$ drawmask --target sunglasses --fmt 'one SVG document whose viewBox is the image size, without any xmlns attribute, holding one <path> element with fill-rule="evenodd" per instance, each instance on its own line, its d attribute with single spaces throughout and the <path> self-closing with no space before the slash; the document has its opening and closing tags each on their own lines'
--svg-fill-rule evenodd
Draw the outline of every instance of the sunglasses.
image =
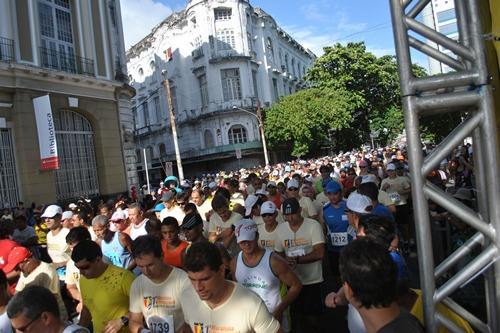
<svg viewBox="0 0 500 333">
<path fill-rule="evenodd" d="M 366 166 L 359 166 L 359 168 L 363 168 L 363 169 L 368 167 Z"/>
<path fill-rule="evenodd" d="M 298 191 L 298 188 L 292 187 L 288 188 L 289 191 Z"/>
<path fill-rule="evenodd" d="M 26 332 L 33 323 L 41 317 L 42 313 L 40 313 L 27 324 L 22 327 L 18 328 L 15 328 L 15 331 L 24 332 Z"/>
<path fill-rule="evenodd" d="M 266 213 L 265 214 L 261 214 L 262 218 L 265 218 L 273 216 L 275 214 Z"/>
<path fill-rule="evenodd" d="M 186 202 L 177 202 L 178 205 L 182 205 L 181 206 L 186 204 Z"/>
</svg>

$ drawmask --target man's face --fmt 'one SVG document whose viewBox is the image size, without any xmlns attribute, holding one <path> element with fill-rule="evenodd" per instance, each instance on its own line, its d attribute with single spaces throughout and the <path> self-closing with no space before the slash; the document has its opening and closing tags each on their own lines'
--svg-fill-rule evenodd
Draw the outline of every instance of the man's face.
<svg viewBox="0 0 500 333">
<path fill-rule="evenodd" d="M 168 225 L 163 225 L 162 227 L 161 225 L 161 230 L 162 238 L 166 240 L 168 243 L 175 242 L 178 240 L 179 232 L 178 228 L 174 227 L 176 226 Z"/>
<path fill-rule="evenodd" d="M 61 226 L 61 222 L 60 217 L 58 217 L 57 215 L 51 218 L 45 218 L 46 226 L 47 224 L 48 229 L 52 230 L 56 230 L 57 229 Z"/>
<path fill-rule="evenodd" d="M 351 211 L 347 210 L 346 212 L 347 218 L 348 216 L 348 221 L 351 226 L 352 227 L 357 231 L 359 227 L 359 216 L 355 213 Z"/>
<path fill-rule="evenodd" d="M 142 215 L 142 211 L 136 208 L 129 208 L 128 213 L 129 211 L 129 218 L 131 222 L 132 223 L 137 225 L 141 223 L 143 219 Z"/>
<path fill-rule="evenodd" d="M 207 265 L 202 271 L 195 272 L 188 271 L 188 276 L 194 288 L 201 300 L 208 301 L 218 294 L 219 294 L 220 288 L 223 288 L 224 274 L 224 264 L 216 271 L 211 270 Z"/>
<path fill-rule="evenodd" d="M 100 275 L 98 275 L 97 262 L 102 259 L 99 256 L 96 260 L 90 261 L 86 259 L 81 260 L 75 263 L 75 265 L 79 270 L 81 274 L 82 275 L 88 279 L 91 279 L 96 278 Z"/>
<path fill-rule="evenodd" d="M 290 198 L 298 198 L 299 196 L 299 189 L 295 187 L 289 187 L 291 188 L 287 188 L 287 197 Z"/>
<path fill-rule="evenodd" d="M 126 219 L 121 219 L 119 220 L 114 221 L 110 222 L 113 223 L 115 227 L 115 229 L 121 232 L 125 230 L 128 226 L 127 221 Z"/>
<path fill-rule="evenodd" d="M 25 220 L 21 219 L 16 219 L 15 221 L 15 225 L 18 230 L 24 230 L 27 226 L 27 224 Z"/>
<path fill-rule="evenodd" d="M 77 227 L 85 225 L 84 224 L 83 218 L 82 220 L 79 215 L 75 214 L 76 215 L 73 215 L 71 219 L 72 221 L 73 227 Z"/>
<path fill-rule="evenodd" d="M 227 221 L 231 216 L 231 212 L 229 209 L 229 207 L 223 207 L 216 210 L 215 211 L 221 218 L 223 221 Z"/>
<path fill-rule="evenodd" d="M 328 192 L 326 193 L 328 198 L 332 204 L 338 204 L 341 200 L 342 196 L 341 195 L 341 191 L 336 191 L 338 192 Z"/>
<path fill-rule="evenodd" d="M 322 179 L 328 179 L 330 176 L 330 172 L 327 170 L 323 170 L 320 172 Z"/>
<path fill-rule="evenodd" d="M 267 225 L 271 225 L 275 223 L 277 215 L 276 211 L 274 214 L 266 213 L 262 214 L 261 217 L 262 217 L 265 224 Z"/>
<path fill-rule="evenodd" d="M 191 195 L 191 199 L 193 203 L 194 203 L 198 206 L 202 205 L 203 204 L 203 200 L 201 196 L 198 192 L 199 191 L 193 191 Z"/>
<path fill-rule="evenodd" d="M 187 240 L 191 242 L 197 239 L 201 236 L 202 232 L 202 225 L 199 225 L 189 229 L 182 229 L 183 233 Z"/>
<path fill-rule="evenodd" d="M 300 213 L 300 209 L 299 212 L 291 214 L 285 214 L 283 215 L 285 220 L 288 222 L 293 224 L 294 223 L 300 222 L 301 218 Z"/>
<path fill-rule="evenodd" d="M 73 228 L 73 223 L 72 218 L 69 218 L 62 220 L 62 226 L 65 228 L 69 229 Z"/>
<path fill-rule="evenodd" d="M 151 279 L 155 280 L 159 278 L 161 274 L 162 263 L 162 259 L 156 257 L 152 254 L 145 254 L 135 257 L 135 262 L 137 266 L 140 270 L 142 274 Z"/>
<path fill-rule="evenodd" d="M 111 215 L 111 211 L 107 208 L 109 207 L 101 207 L 99 210 L 99 214 L 101 215 L 108 216 L 108 218 L 110 218 L 112 214 Z"/>
<path fill-rule="evenodd" d="M 32 319 L 30 319 L 23 313 L 25 312 L 21 312 L 13 318 L 10 318 L 11 324 L 15 332 L 22 332 L 27 333 L 34 332 L 32 333 L 39 332 L 47 332 L 48 328 L 46 324 L 47 313 L 43 312 Z"/>
<path fill-rule="evenodd" d="M 241 249 L 244 254 L 250 254 L 254 253 L 257 249 L 258 248 L 258 244 L 257 239 L 253 240 L 247 241 L 242 241 L 238 243 Z"/>
<path fill-rule="evenodd" d="M 277 190 L 277 188 L 275 186 L 271 185 L 272 186 L 268 186 L 267 189 L 267 190 L 271 196 L 274 196 L 276 194 Z"/>
<path fill-rule="evenodd" d="M 95 233 L 97 238 L 102 239 L 103 239 L 106 229 L 107 228 L 103 225 L 98 225 L 100 224 L 91 226 L 94 232 Z"/>
</svg>

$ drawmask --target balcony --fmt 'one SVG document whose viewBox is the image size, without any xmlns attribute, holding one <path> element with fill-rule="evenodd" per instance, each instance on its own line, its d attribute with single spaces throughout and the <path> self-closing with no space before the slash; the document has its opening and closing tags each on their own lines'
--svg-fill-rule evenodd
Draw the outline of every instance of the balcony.
<svg viewBox="0 0 500 333">
<path fill-rule="evenodd" d="M 67 72 L 68 73 L 85 75 L 90 76 L 95 76 L 94 67 L 94 60 L 82 57 L 56 51 L 56 50 L 40 47 L 40 65 L 45 68 Z"/>
<path fill-rule="evenodd" d="M 211 55 L 209 61 L 209 63 L 213 64 L 227 61 L 240 60 L 245 59 L 243 60 L 248 60 L 252 59 L 250 54 L 241 53 L 233 49 L 227 50 L 217 50 L 213 48 L 211 50 Z"/>
<path fill-rule="evenodd" d="M 10 39 L 2 37 L 0 37 L 0 61 L 9 62 L 14 60 L 14 41 Z"/>
</svg>

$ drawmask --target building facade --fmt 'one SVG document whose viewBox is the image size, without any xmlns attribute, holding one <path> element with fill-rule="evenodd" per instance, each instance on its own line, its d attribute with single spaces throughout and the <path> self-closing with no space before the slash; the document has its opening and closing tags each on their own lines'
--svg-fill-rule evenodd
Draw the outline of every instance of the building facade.
<svg viewBox="0 0 500 333">
<path fill-rule="evenodd" d="M 455 6 L 454 0 L 432 0 L 422 13 L 423 17 L 423 23 L 448 37 L 457 40 L 459 38 Z M 428 57 L 429 65 L 429 74 L 432 75 L 442 73 L 446 73 L 453 70 L 453 69 L 433 58 Z M 455 55 L 450 51 L 432 42 L 428 42 L 432 47 L 436 48 L 450 56 L 455 57 Z"/>
<path fill-rule="evenodd" d="M 164 166 L 167 161 L 176 162 L 168 109 L 167 93 L 163 85 L 164 80 L 169 80 L 183 166 L 185 175 L 192 175 L 220 169 L 233 169 L 264 164 L 262 145 L 256 112 L 259 107 L 266 108 L 283 96 L 293 93 L 303 86 L 303 77 L 315 59 L 314 54 L 303 47 L 277 25 L 274 19 L 262 10 L 251 6 L 247 0 L 193 0 L 188 2 L 185 9 L 170 16 L 153 29 L 151 33 L 127 51 L 127 64 L 130 83 L 138 91 L 133 101 L 138 168 L 144 170 L 144 151 L 152 181 L 160 180 L 165 174 Z"/>
<path fill-rule="evenodd" d="M 134 91 L 127 83 L 125 55 L 119 0 L 0 0 L 0 206 L 16 206 L 18 200 L 37 203 L 64 202 L 83 196 L 108 195 L 125 192 L 133 184 L 137 183 L 135 152 L 133 140 L 133 122 L 130 101 Z M 60 165 L 58 170 L 40 170 L 40 155 L 33 99 L 48 94 L 50 98 Z"/>
</svg>

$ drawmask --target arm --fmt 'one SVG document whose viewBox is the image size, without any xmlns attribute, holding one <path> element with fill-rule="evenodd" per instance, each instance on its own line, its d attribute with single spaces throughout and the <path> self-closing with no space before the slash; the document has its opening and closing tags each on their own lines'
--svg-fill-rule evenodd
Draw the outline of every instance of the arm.
<svg viewBox="0 0 500 333">
<path fill-rule="evenodd" d="M 235 272 L 236 274 L 236 269 L 237 257 L 233 257 L 231 260 L 230 264 L 230 268 L 232 279 L 237 282 Z"/>
<path fill-rule="evenodd" d="M 325 299 L 325 304 L 326 306 L 331 308 L 335 308 L 340 305 L 346 305 L 348 302 L 345 296 L 344 290 L 342 286 L 337 292 L 332 292 L 327 295 Z"/>
<path fill-rule="evenodd" d="M 129 315 L 129 331 L 132 333 L 140 333 L 142 329 L 146 329 L 145 328 L 143 324 L 143 317 L 142 313 L 136 313 L 130 312 Z"/>
<path fill-rule="evenodd" d="M 320 243 L 313 246 L 313 251 L 312 251 L 308 254 L 299 257 L 295 257 L 295 260 L 297 264 L 304 264 L 311 263 L 316 261 L 320 261 L 323 259 L 325 251 L 324 243 Z"/>
<path fill-rule="evenodd" d="M 129 235 L 125 234 L 127 233 L 120 232 L 119 235 L 119 240 L 121 245 L 128 250 L 129 253 L 132 253 L 132 248 L 131 250 L 132 245 L 132 241 Z M 132 259 L 130 262 L 129 266 L 126 268 L 131 271 L 136 267 L 136 265 L 135 260 Z"/>
<path fill-rule="evenodd" d="M 276 254 L 271 254 L 271 265 L 272 271 L 276 274 L 280 281 L 287 285 L 288 289 L 286 296 L 282 299 L 281 303 L 277 306 L 273 314 L 274 317 L 281 322 L 282 318 L 283 311 L 297 298 L 302 288 L 302 284 L 295 273 L 291 269 L 288 265 L 286 261 L 280 256 Z"/>
<path fill-rule="evenodd" d="M 208 240 L 213 243 L 217 241 L 217 237 L 216 232 L 209 232 L 209 235 Z"/>
<path fill-rule="evenodd" d="M 78 325 L 85 327 L 88 327 L 90 324 L 92 318 L 89 310 L 88 309 L 84 304 L 82 307 L 81 315 L 80 313 L 80 319 Z"/>
</svg>

